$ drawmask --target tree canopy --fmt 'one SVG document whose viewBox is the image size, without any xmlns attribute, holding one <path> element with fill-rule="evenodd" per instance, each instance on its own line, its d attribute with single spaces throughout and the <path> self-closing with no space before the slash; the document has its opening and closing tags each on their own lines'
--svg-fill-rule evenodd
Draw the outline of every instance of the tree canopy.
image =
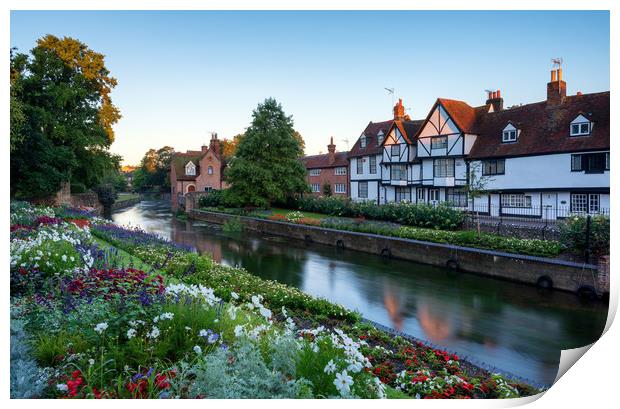
<svg viewBox="0 0 620 409">
<path fill-rule="evenodd" d="M 281 105 L 274 98 L 268 98 L 254 110 L 252 123 L 247 129 L 243 137 L 239 139 L 235 154 L 226 171 L 227 180 L 230 185 L 229 194 L 232 201 L 241 205 L 268 206 L 275 201 L 284 201 L 288 195 L 307 191 L 306 170 L 299 159 L 303 154 L 303 150 L 293 128 L 292 118 L 284 113 Z"/>
<path fill-rule="evenodd" d="M 169 146 L 165 146 L 157 150 L 153 149 L 149 149 L 145 154 L 141 160 L 140 165 L 134 173 L 133 185 L 138 190 L 145 190 L 154 187 L 158 187 L 164 190 L 170 187 L 170 181 L 169 176 L 171 159 L 175 149 Z"/>
<path fill-rule="evenodd" d="M 38 40 L 29 54 L 11 52 L 11 194 L 21 198 L 46 198 L 58 191 L 63 180 L 83 184 L 89 188 L 98 184 L 107 172 L 118 168 L 118 159 L 108 151 L 114 138 L 113 126 L 121 117 L 119 110 L 113 105 L 110 94 L 117 83 L 104 64 L 104 56 L 92 50 L 78 40 L 67 37 L 60 39 L 50 34 Z"/>
</svg>

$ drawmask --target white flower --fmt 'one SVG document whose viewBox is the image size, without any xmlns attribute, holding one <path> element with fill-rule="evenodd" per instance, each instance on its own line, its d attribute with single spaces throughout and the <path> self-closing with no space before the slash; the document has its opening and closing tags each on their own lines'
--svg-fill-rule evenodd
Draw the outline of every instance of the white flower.
<svg viewBox="0 0 620 409">
<path fill-rule="evenodd" d="M 230 294 L 233 299 L 237 300 L 239 299 L 239 295 L 235 292 L 233 292 L 235 291 L 231 292 L 231 294 Z"/>
<path fill-rule="evenodd" d="M 76 261 L 75 260 L 75 259 L 72 255 L 70 258 L 71 263 L 72 262 Z"/>
<path fill-rule="evenodd" d="M 360 372 L 362 370 L 363 366 L 360 362 L 353 362 L 355 363 L 351 363 L 347 368 L 347 370 L 352 371 L 350 372 L 356 373 Z"/>
<path fill-rule="evenodd" d="M 209 332 L 207 330 L 203 329 L 202 328 L 199 332 L 199 336 L 203 337 L 207 337 L 209 336 Z"/>
<path fill-rule="evenodd" d="M 243 333 L 243 329 L 244 325 L 237 325 L 234 330 L 234 333 L 236 337 L 240 337 Z"/>
<path fill-rule="evenodd" d="M 155 339 L 160 335 L 160 331 L 157 327 L 153 326 L 151 331 L 147 334 L 147 337 L 154 339 Z"/>
<path fill-rule="evenodd" d="M 185 330 L 187 331 L 191 331 L 191 327 L 185 326 Z"/>
<path fill-rule="evenodd" d="M 133 338 L 136 334 L 137 333 L 136 329 L 132 328 L 130 328 L 127 332 L 126 334 L 128 339 L 129 339 Z"/>
<path fill-rule="evenodd" d="M 336 387 L 340 393 L 340 394 L 344 396 L 350 392 L 350 387 L 353 383 L 352 377 L 348 375 L 346 369 L 341 373 L 337 373 L 336 378 L 333 383 Z"/>
<path fill-rule="evenodd" d="M 67 256 L 63 254 L 61 258 L 63 262 L 66 262 L 67 260 Z"/>
<path fill-rule="evenodd" d="M 260 314 L 267 319 L 270 319 L 272 315 L 272 311 L 262 306 L 260 306 Z"/>
<path fill-rule="evenodd" d="M 416 399 L 421 399 L 421 397 L 419 393 L 416 393 L 415 398 Z"/>
<path fill-rule="evenodd" d="M 202 350 L 200 346 L 196 345 L 193 348 L 194 352 L 199 355 L 202 353 Z"/>
<path fill-rule="evenodd" d="M 91 359 L 88 360 L 90 366 L 94 365 L 95 361 L 95 360 L 91 358 Z"/>
<path fill-rule="evenodd" d="M 100 334 L 104 332 L 108 327 L 108 326 L 107 322 L 103 322 L 98 324 L 97 324 L 94 329 L 94 330 Z"/>
<path fill-rule="evenodd" d="M 57 384 L 56 386 L 58 391 L 64 392 L 68 391 L 68 386 L 65 384 Z"/>
<path fill-rule="evenodd" d="M 337 369 L 333 361 L 334 360 L 330 360 L 324 369 L 324 372 L 328 374 L 336 372 L 336 368 Z"/>
</svg>

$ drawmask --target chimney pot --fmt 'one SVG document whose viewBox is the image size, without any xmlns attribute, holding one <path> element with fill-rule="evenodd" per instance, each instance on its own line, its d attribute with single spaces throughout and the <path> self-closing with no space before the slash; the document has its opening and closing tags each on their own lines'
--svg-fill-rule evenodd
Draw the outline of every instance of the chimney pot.
<svg viewBox="0 0 620 409">
<path fill-rule="evenodd" d="M 501 92 L 498 88 L 497 93 L 497 97 L 496 95 L 497 98 L 501 98 Z"/>
<path fill-rule="evenodd" d="M 553 70 L 551 72 L 551 82 L 556 82 L 556 72 L 557 71 Z"/>
<path fill-rule="evenodd" d="M 558 81 L 562 81 L 562 70 L 563 69 L 559 68 L 557 70 L 557 75 Z"/>
</svg>

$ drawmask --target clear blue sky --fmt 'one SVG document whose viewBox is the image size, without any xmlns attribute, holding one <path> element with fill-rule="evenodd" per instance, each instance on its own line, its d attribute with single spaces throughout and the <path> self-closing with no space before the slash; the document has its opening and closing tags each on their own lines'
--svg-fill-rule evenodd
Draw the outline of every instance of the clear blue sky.
<svg viewBox="0 0 620 409">
<path fill-rule="evenodd" d="M 208 131 L 217 131 L 221 138 L 243 132 L 250 122 L 252 109 L 267 97 L 275 97 L 293 117 L 295 127 L 306 139 L 307 155 L 325 151 L 330 136 L 334 136 L 338 150 L 346 150 L 346 138 L 351 146 L 369 121 L 379 121 L 391 118 L 391 98 L 383 87 L 394 87 L 413 118 L 424 118 L 437 97 L 460 99 L 476 106 L 485 102 L 484 88 L 501 89 L 506 105 L 539 101 L 545 98 L 552 57 L 563 57 L 568 93 L 609 91 L 609 12 L 601 12 L 422 12 L 323 12 L 99 11 L 79 12 L 57 11 L 12 11 L 11 16 L 11 45 L 25 52 L 33 47 L 37 38 L 49 33 L 77 38 L 106 56 L 106 64 L 119 83 L 112 96 L 124 117 L 115 127 L 116 139 L 111 150 L 124 156 L 126 164 L 136 164 L 147 149 L 171 145 L 177 150 L 196 149 L 209 138 Z"/>
</svg>

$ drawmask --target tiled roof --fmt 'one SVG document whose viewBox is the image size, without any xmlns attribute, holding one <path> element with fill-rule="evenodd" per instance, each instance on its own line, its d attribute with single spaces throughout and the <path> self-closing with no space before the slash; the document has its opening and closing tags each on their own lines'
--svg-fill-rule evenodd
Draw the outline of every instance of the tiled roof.
<svg viewBox="0 0 620 409">
<path fill-rule="evenodd" d="M 335 160 L 331 165 L 329 162 L 329 154 L 324 154 L 308 156 L 301 158 L 302 162 L 307 169 L 320 168 L 330 168 L 337 167 L 348 166 L 347 152 L 335 152 Z"/>
<path fill-rule="evenodd" d="M 381 130 L 386 136 L 394 121 L 395 120 L 389 120 L 375 123 L 370 122 L 362 133 L 362 134 L 366 136 L 366 147 L 362 148 L 360 145 L 360 139 L 358 138 L 349 153 L 349 157 L 354 157 L 375 154 L 380 154 L 382 151 L 382 147 L 377 144 L 377 135 Z"/>
<path fill-rule="evenodd" d="M 171 161 L 175 169 L 177 180 L 195 180 L 200 173 L 200 169 L 199 162 L 202 157 L 203 153 L 200 151 L 189 151 L 186 153 L 175 153 L 172 158 Z M 196 175 L 185 175 L 185 165 L 190 161 L 192 161 L 196 167 Z"/>
<path fill-rule="evenodd" d="M 554 105 L 544 101 L 486 114 L 479 116 L 474 127 L 473 131 L 479 135 L 470 153 L 469 158 L 502 157 L 610 149 L 610 91 L 597 93 L 567 96 L 563 103 Z M 570 137 L 570 123 L 581 113 L 594 123 L 590 136 Z M 502 131 L 509 122 L 519 129 L 518 141 L 513 143 L 502 143 Z"/>
<path fill-rule="evenodd" d="M 451 118 L 462 132 L 467 133 L 475 133 L 475 126 L 478 118 L 488 112 L 489 106 L 485 105 L 478 107 L 473 107 L 462 101 L 442 98 L 438 98 L 437 103 L 441 104 Z M 434 111 L 434 106 L 431 113 Z"/>
</svg>

